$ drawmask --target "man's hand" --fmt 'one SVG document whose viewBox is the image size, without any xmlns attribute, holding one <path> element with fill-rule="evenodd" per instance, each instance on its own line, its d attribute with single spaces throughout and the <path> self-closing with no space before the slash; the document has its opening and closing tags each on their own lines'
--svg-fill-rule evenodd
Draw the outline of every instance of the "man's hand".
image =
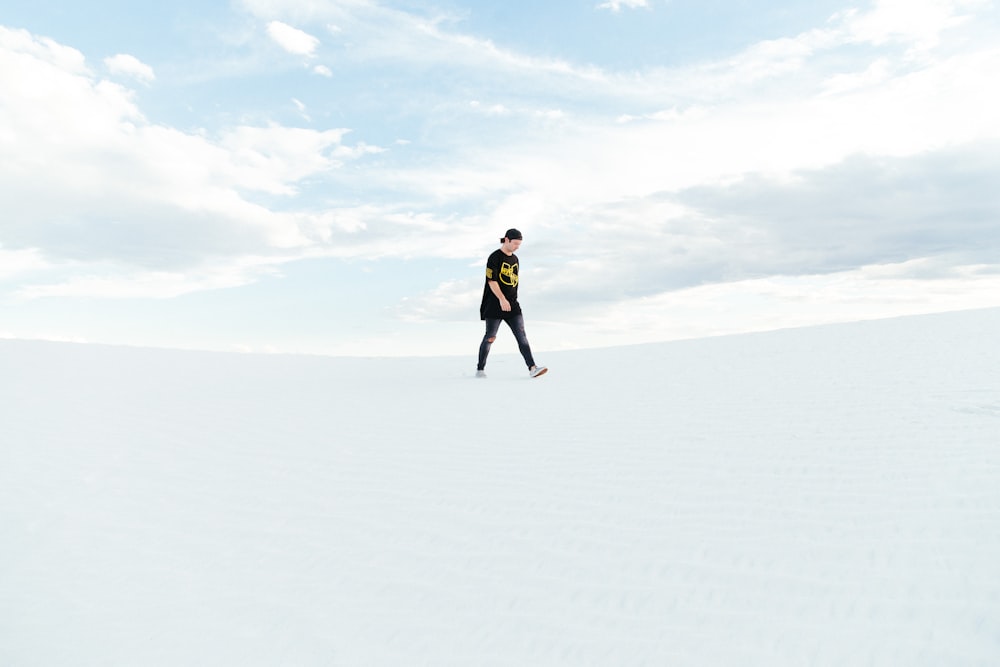
<svg viewBox="0 0 1000 667">
<path fill-rule="evenodd" d="M 488 285 L 490 289 L 499 301 L 502 311 L 507 312 L 511 312 L 512 308 L 508 299 L 503 295 L 498 282 L 492 280 L 488 280 Z"/>
</svg>

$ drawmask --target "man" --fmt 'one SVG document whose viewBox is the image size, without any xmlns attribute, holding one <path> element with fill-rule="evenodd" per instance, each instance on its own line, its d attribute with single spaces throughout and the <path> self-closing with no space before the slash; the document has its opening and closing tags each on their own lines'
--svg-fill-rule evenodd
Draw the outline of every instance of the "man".
<svg viewBox="0 0 1000 667">
<path fill-rule="evenodd" d="M 489 256 L 486 268 L 486 278 L 480 310 L 481 319 L 486 322 L 486 331 L 480 347 L 476 377 L 486 378 L 485 368 L 488 355 L 499 330 L 501 322 L 506 322 L 514 334 L 520 351 L 528 368 L 530 377 L 535 378 L 547 373 L 547 367 L 536 365 L 526 336 L 521 309 L 517 299 L 519 262 L 515 252 L 522 243 L 522 234 L 516 229 L 509 229 L 501 240 L 501 247 Z"/>
</svg>

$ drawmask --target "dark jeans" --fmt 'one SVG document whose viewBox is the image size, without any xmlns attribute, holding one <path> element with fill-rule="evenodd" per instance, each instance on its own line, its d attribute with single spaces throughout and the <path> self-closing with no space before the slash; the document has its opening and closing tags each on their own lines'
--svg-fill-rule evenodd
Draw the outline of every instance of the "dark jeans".
<svg viewBox="0 0 1000 667">
<path fill-rule="evenodd" d="M 506 322 L 514 334 L 520 351 L 529 369 L 535 365 L 525 331 L 523 316 L 519 314 L 505 319 L 485 319 L 486 331 L 480 347 L 477 370 L 484 370 L 492 344 L 496 337 L 502 322 Z"/>
</svg>

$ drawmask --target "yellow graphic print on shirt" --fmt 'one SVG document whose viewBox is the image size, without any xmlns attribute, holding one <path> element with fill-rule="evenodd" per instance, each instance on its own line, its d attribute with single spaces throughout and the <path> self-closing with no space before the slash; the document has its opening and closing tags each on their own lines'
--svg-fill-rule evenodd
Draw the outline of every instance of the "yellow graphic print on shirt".
<svg viewBox="0 0 1000 667">
<path fill-rule="evenodd" d="M 510 286 L 516 287 L 518 283 L 518 264 L 513 264 L 503 263 L 500 272 L 500 282 Z"/>
</svg>

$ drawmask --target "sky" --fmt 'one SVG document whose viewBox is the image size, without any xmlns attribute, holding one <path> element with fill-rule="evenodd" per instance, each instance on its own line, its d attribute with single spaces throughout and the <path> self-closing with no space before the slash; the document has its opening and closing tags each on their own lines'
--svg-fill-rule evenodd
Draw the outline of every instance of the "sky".
<svg viewBox="0 0 1000 667">
<path fill-rule="evenodd" d="M 923 0 L 734 2 L 674 0 L 436 2 L 353 0 L 180 0 L 139 9 L 125 1 L 7 0 L 0 10 L 0 337 L 214 350 L 376 356 L 475 354 L 483 331 L 477 316 L 486 258 L 509 226 L 522 230 L 520 297 L 533 347 L 540 351 L 616 345 L 1000 305 L 1000 86 L 1000 21 L 993 1 Z M 512 335 L 497 341 L 515 351 Z"/>
</svg>

